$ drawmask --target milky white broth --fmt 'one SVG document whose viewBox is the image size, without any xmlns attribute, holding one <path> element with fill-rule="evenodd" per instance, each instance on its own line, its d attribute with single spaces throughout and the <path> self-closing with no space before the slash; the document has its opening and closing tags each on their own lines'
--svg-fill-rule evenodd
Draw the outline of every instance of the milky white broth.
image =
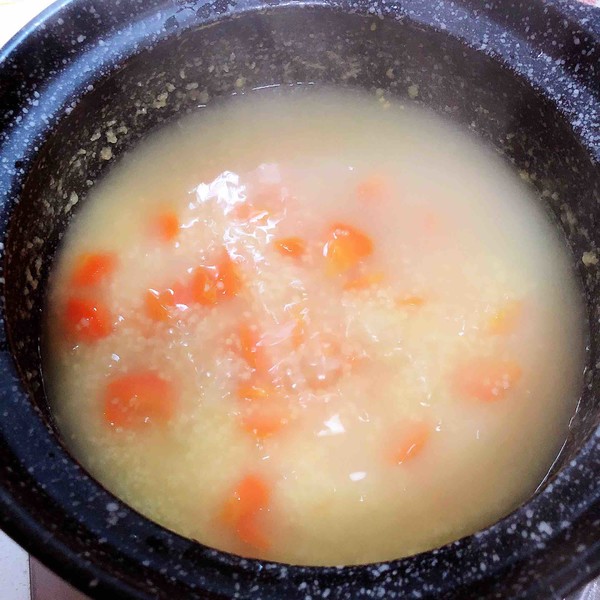
<svg viewBox="0 0 600 600">
<path fill-rule="evenodd" d="M 490 525 L 527 499 L 541 482 L 564 441 L 582 380 L 582 307 L 565 247 L 531 190 L 501 158 L 437 116 L 416 107 L 383 104 L 372 96 L 314 90 L 255 93 L 191 115 L 157 131 L 123 159 L 93 190 L 67 232 L 52 275 L 46 321 L 45 367 L 51 402 L 66 443 L 83 465 L 117 496 L 158 523 L 208 545 L 243 555 L 310 565 L 354 564 L 398 558 L 435 547 Z"/>
</svg>

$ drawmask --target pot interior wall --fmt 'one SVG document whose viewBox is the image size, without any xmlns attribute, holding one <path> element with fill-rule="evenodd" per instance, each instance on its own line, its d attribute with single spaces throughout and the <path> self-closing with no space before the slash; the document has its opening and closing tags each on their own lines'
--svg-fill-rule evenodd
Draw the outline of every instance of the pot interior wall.
<svg viewBox="0 0 600 600">
<path fill-rule="evenodd" d="M 593 244 L 599 245 L 598 232 L 600 185 L 596 169 L 561 114 L 514 72 L 443 33 L 420 28 L 406 21 L 385 21 L 323 9 L 283 7 L 262 12 L 255 12 L 178 32 L 154 46 L 143 49 L 110 74 L 97 81 L 92 91 L 85 93 L 39 151 L 12 216 L 6 248 L 6 314 L 14 356 L 32 399 L 49 423 L 53 423 L 44 391 L 39 348 L 41 319 L 46 281 L 60 238 L 73 215 L 85 203 L 87 192 L 117 158 L 155 127 L 164 122 L 236 93 L 252 93 L 253 88 L 275 84 L 324 84 L 368 89 L 384 103 L 388 97 L 422 104 L 475 131 L 514 164 L 539 192 L 572 250 L 574 267 L 579 270 L 590 316 L 589 364 L 595 364 L 599 289 L 596 277 L 585 269 L 580 258 Z M 566 464 L 600 422 L 600 409 L 590 371 L 578 414 L 574 420 L 569 439 L 555 470 Z"/>
</svg>

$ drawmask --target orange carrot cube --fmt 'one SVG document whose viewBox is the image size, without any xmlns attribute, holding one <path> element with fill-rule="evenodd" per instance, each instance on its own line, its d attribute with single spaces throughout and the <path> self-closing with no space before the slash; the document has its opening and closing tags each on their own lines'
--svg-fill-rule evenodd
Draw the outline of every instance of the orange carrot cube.
<svg viewBox="0 0 600 600">
<path fill-rule="evenodd" d="M 153 371 L 137 371 L 122 375 L 112 380 L 107 386 L 104 397 L 104 415 L 106 420 L 111 426 L 129 429 L 136 429 L 151 424 L 163 424 L 167 422 L 173 417 L 175 410 L 175 395 L 172 385 Z"/>
<path fill-rule="evenodd" d="M 369 236 L 356 228 L 343 224 L 336 224 L 331 227 L 329 232 L 327 241 L 324 246 L 323 250 L 323 254 L 327 261 L 327 267 L 329 274 L 334 275 L 340 274 L 346 272 L 357 265 L 360 261 L 370 256 L 373 252 L 373 243 Z"/>
<path fill-rule="evenodd" d="M 76 261 L 74 269 L 71 278 L 71 283 L 77 287 L 89 287 L 97 285 L 107 278 L 115 271 L 117 264 L 117 257 L 112 253 L 83 253 Z"/>
<path fill-rule="evenodd" d="M 104 304 L 100 301 L 87 298 L 72 297 L 68 299 L 65 307 L 64 324 L 68 338 L 75 341 L 87 343 L 91 343 L 108 336 L 112 331 L 113 327 L 110 313 Z"/>
</svg>

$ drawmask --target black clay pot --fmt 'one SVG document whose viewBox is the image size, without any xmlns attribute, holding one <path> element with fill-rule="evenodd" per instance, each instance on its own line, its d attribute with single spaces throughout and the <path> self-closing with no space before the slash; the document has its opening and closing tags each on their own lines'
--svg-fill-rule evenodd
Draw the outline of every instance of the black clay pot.
<svg viewBox="0 0 600 600">
<path fill-rule="evenodd" d="M 0 54 L 0 173 L 2 252 L 0 355 L 0 526 L 33 554 L 91 596 L 113 598 L 284 598 L 559 598 L 600 572 L 600 440 L 599 323 L 600 169 L 600 10 L 561 0 L 473 0 L 321 1 L 217 0 L 216 4 L 179 0 L 66 0 L 53 6 L 9 43 Z M 530 178 L 563 229 L 586 295 L 589 330 L 585 384 L 568 440 L 547 482 L 527 504 L 486 530 L 442 548 L 399 561 L 355 567 L 303 568 L 240 558 L 208 548 L 163 529 L 121 503 L 89 476 L 65 449 L 48 410 L 40 366 L 40 317 L 47 275 L 62 232 L 94 184 L 119 156 L 160 123 L 229 95 L 272 84 L 300 83 L 361 87 L 389 97 L 419 96 L 415 99 L 476 132 Z"/>
</svg>

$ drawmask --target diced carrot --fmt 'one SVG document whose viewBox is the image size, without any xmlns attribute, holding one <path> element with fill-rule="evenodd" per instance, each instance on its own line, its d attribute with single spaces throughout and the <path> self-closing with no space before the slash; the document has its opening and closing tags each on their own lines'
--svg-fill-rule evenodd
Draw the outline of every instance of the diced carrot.
<svg viewBox="0 0 600 600">
<path fill-rule="evenodd" d="M 91 343 L 108 336 L 112 331 L 112 321 L 110 313 L 106 306 L 100 301 L 86 298 L 72 297 L 67 300 L 65 311 L 65 319 L 64 323 L 67 335 L 70 339 L 87 343 Z"/>
<path fill-rule="evenodd" d="M 255 378 L 248 383 L 239 386 L 237 392 L 238 398 L 242 403 L 242 409 L 241 424 L 243 429 L 261 439 L 271 436 L 283 428 L 287 423 L 287 412 L 284 399 L 273 384 L 261 378 Z"/>
<path fill-rule="evenodd" d="M 161 240 L 167 242 L 174 240 L 179 232 L 180 224 L 179 219 L 176 213 L 172 211 L 165 211 L 158 214 L 155 218 L 154 225 L 154 229 Z"/>
<path fill-rule="evenodd" d="M 487 331 L 492 335 L 509 335 L 515 332 L 520 322 L 523 310 L 523 302 L 518 300 L 512 300 L 506 302 L 502 307 L 492 314 L 487 323 Z"/>
<path fill-rule="evenodd" d="M 516 361 L 509 359 L 487 358 L 476 358 L 461 364 L 454 372 L 452 382 L 456 393 L 461 396 L 486 402 L 496 401 L 505 397 L 521 378 L 522 370 Z"/>
<path fill-rule="evenodd" d="M 194 270 L 188 282 L 176 282 L 162 293 L 152 289 L 146 297 L 146 313 L 155 320 L 165 320 L 168 315 L 168 308 L 175 306 L 187 307 L 194 303 L 198 303 L 207 306 L 215 305 L 238 294 L 241 288 L 241 279 L 236 265 L 230 257 L 228 253 L 224 251 L 216 264 L 199 266 Z"/>
<path fill-rule="evenodd" d="M 431 433 L 431 427 L 422 422 L 414 422 L 403 428 L 402 433 L 394 440 L 389 451 L 389 457 L 392 463 L 398 465 L 403 464 L 413 459 L 422 452 L 429 440 Z"/>
<path fill-rule="evenodd" d="M 379 174 L 373 174 L 360 181 L 357 186 L 356 189 L 357 198 L 362 202 L 369 203 L 379 202 L 384 199 L 389 190 L 389 185 L 385 178 Z"/>
<path fill-rule="evenodd" d="M 107 386 L 104 397 L 104 415 L 106 420 L 111 426 L 129 429 L 136 429 L 149 424 L 163 424 L 169 421 L 174 415 L 176 400 L 172 385 L 153 371 L 137 371 L 120 376 L 112 380 Z"/>
<path fill-rule="evenodd" d="M 267 550 L 269 543 L 259 523 L 259 517 L 270 509 L 271 491 L 270 487 L 264 478 L 255 474 L 250 474 L 243 478 L 235 487 L 223 504 L 220 515 L 221 520 L 227 527 L 238 535 L 241 541 L 260 550 Z"/>
<path fill-rule="evenodd" d="M 424 297 L 417 295 L 409 295 L 398 298 L 396 301 L 396 305 L 399 307 L 413 307 L 417 308 L 423 306 L 426 302 Z"/>
<path fill-rule="evenodd" d="M 195 301 L 195 298 L 191 286 L 180 282 L 176 282 L 168 288 L 160 292 L 154 289 L 149 289 L 146 294 L 145 299 L 145 307 L 147 316 L 152 319 L 158 321 L 166 321 L 170 315 L 170 309 L 174 307 L 187 308 Z"/>
<path fill-rule="evenodd" d="M 194 301 L 193 292 L 190 285 L 186 285 L 180 282 L 175 282 L 160 297 L 170 306 L 178 306 L 189 307 Z"/>
<path fill-rule="evenodd" d="M 344 290 L 361 290 L 369 288 L 374 286 L 382 282 L 384 278 L 384 274 L 380 272 L 375 272 L 373 273 L 368 273 L 355 278 L 348 281 L 344 284 Z"/>
<path fill-rule="evenodd" d="M 240 347 L 240 356 L 248 365 L 252 369 L 260 373 L 266 373 L 269 366 L 265 348 L 259 345 L 260 337 L 252 327 L 246 323 L 242 323 L 238 329 L 238 336 Z"/>
<path fill-rule="evenodd" d="M 71 278 L 71 283 L 77 287 L 89 287 L 97 285 L 114 272 L 117 265 L 117 259 L 115 255 L 111 253 L 83 253 L 77 260 Z"/>
<path fill-rule="evenodd" d="M 263 408 L 257 408 L 250 411 L 242 417 L 242 427 L 245 431 L 254 435 L 260 439 L 265 439 L 277 433 L 286 425 L 287 421 L 283 414 L 283 410 L 275 409 L 267 410 Z"/>
<path fill-rule="evenodd" d="M 241 279 L 236 265 L 227 252 L 224 252 L 216 265 L 204 265 L 199 267 L 193 272 L 190 286 L 191 296 L 195 302 L 205 305 L 215 305 L 227 298 L 235 297 L 239 292 L 241 288 Z"/>
<path fill-rule="evenodd" d="M 255 514 L 247 515 L 240 518 L 237 523 L 236 528 L 237 533 L 241 541 L 247 545 L 259 551 L 267 551 L 271 545 L 270 541 L 264 531 L 264 527 L 261 527 Z"/>
<path fill-rule="evenodd" d="M 361 260 L 371 255 L 373 251 L 373 244 L 371 239 L 367 235 L 356 228 L 343 224 L 334 224 L 329 232 L 328 239 L 323 248 L 323 254 L 327 261 L 328 272 L 332 275 L 336 275 L 347 271 L 358 264 Z"/>
<path fill-rule="evenodd" d="M 241 516 L 255 513 L 268 508 L 270 502 L 271 490 L 264 478 L 255 474 L 251 474 L 246 476 L 238 482 L 230 496 L 224 505 L 222 513 L 222 518 L 227 522 L 232 523 L 238 520 Z"/>
<path fill-rule="evenodd" d="M 306 250 L 306 243 L 301 237 L 287 237 L 285 238 L 278 238 L 273 243 L 276 250 L 281 254 L 285 256 L 289 256 L 295 258 L 299 258 L 303 256 Z"/>
<path fill-rule="evenodd" d="M 169 317 L 169 312 L 168 308 L 172 298 L 171 296 L 163 292 L 162 294 L 155 290 L 151 289 L 146 291 L 145 300 L 145 307 L 146 315 L 151 319 L 155 321 L 162 322 L 168 321 Z"/>
<path fill-rule="evenodd" d="M 218 275 L 217 270 L 215 266 L 200 266 L 194 270 L 190 285 L 190 290 L 194 301 L 205 306 L 217 304 L 219 300 L 219 291 L 217 287 Z"/>
<path fill-rule="evenodd" d="M 221 295 L 225 297 L 233 297 L 237 295 L 241 289 L 242 285 L 241 279 L 238 267 L 234 261 L 233 261 L 228 252 L 224 251 L 220 260 L 217 264 L 217 287 Z"/>
</svg>

